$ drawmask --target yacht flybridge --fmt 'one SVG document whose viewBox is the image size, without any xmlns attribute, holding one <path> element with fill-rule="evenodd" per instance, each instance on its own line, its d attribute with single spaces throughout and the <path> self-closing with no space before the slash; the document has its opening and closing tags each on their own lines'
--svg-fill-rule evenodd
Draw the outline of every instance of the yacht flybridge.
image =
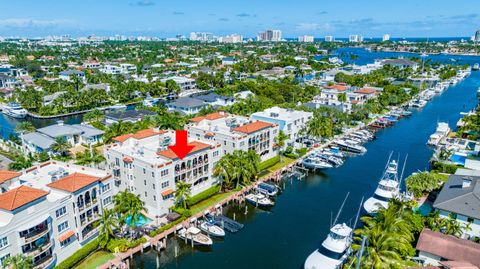
<svg viewBox="0 0 480 269">
<path fill-rule="evenodd" d="M 381 208 L 388 208 L 389 201 L 393 198 L 400 198 L 400 185 L 401 181 L 398 176 L 398 165 L 399 165 L 397 160 L 391 160 L 392 153 L 391 153 L 388 160 L 383 174 L 373 195 L 373 196 L 366 200 L 364 204 L 364 208 L 368 214 L 374 214 Z M 406 158 L 405 161 L 403 169 L 405 168 Z M 403 176 L 403 170 L 402 173 Z"/>
<path fill-rule="evenodd" d="M 345 262 L 350 252 L 350 247 L 352 242 L 353 230 L 356 226 L 359 217 L 361 206 L 363 202 L 363 197 L 360 203 L 354 225 L 351 227 L 344 223 L 337 223 L 339 217 L 345 203 L 349 195 L 348 192 L 335 219 L 330 229 L 330 231 L 326 239 L 322 243 L 319 248 L 310 254 L 306 260 L 304 266 L 305 269 L 338 269 Z"/>
</svg>

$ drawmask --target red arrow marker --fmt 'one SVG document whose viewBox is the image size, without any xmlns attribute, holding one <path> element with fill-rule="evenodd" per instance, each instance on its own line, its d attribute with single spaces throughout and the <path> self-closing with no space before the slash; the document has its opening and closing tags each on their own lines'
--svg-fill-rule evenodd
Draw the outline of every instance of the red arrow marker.
<svg viewBox="0 0 480 269">
<path fill-rule="evenodd" d="M 191 152 L 194 147 L 195 146 L 188 145 L 187 136 L 187 131 L 183 130 L 177 130 L 176 133 L 176 144 L 173 146 L 169 146 L 170 149 L 176 154 L 178 158 L 183 159 L 187 154 Z"/>
</svg>

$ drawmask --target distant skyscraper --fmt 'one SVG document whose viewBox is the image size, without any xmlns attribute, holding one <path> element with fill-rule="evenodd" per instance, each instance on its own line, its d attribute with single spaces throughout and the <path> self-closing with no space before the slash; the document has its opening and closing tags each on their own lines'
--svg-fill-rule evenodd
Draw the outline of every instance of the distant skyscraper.
<svg viewBox="0 0 480 269">
<path fill-rule="evenodd" d="M 334 37 L 332 36 L 325 36 L 324 40 L 326 41 L 324 42 L 333 42 L 334 41 Z"/>
<path fill-rule="evenodd" d="M 298 37 L 298 41 L 301 42 L 314 42 L 314 36 L 305 35 L 303 36 Z"/>
<path fill-rule="evenodd" d="M 215 39 L 213 34 L 212 33 L 202 32 L 191 32 L 190 35 L 190 40 L 193 41 L 204 41 L 202 42 L 208 41 L 212 41 Z"/>
<path fill-rule="evenodd" d="M 263 32 L 258 33 L 257 40 L 260 41 L 281 41 L 282 37 L 282 33 L 281 30 L 267 30 Z"/>
<path fill-rule="evenodd" d="M 476 31 L 474 39 L 475 42 L 480 42 L 480 29 Z"/>
<path fill-rule="evenodd" d="M 384 34 L 382 40 L 383 42 L 391 40 L 390 39 L 390 35 L 388 34 Z"/>
<path fill-rule="evenodd" d="M 357 35 L 350 35 L 349 38 L 349 42 L 359 42 L 359 36 Z"/>
<path fill-rule="evenodd" d="M 241 43 L 243 40 L 243 36 L 238 34 L 231 34 L 233 35 L 228 35 L 224 37 L 220 37 L 219 40 L 219 42 L 224 43 Z"/>
</svg>

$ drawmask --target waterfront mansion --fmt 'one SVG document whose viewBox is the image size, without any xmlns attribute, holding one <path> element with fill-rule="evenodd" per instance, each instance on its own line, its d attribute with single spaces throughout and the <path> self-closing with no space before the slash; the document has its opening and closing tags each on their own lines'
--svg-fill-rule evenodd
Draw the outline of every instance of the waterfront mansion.
<svg viewBox="0 0 480 269">
<path fill-rule="evenodd" d="M 246 117 L 229 114 L 225 112 L 217 112 L 208 115 L 192 118 L 186 128 L 191 136 L 207 141 L 214 141 L 221 144 L 223 149 L 223 154 L 231 153 L 235 150 L 240 150 L 244 151 L 253 150 L 260 156 L 262 161 L 269 159 L 277 155 L 279 151 L 275 151 L 275 138 L 279 132 L 279 128 L 278 124 L 252 119 Z"/>
<path fill-rule="evenodd" d="M 115 193 L 113 178 L 104 171 L 53 161 L 32 167 L 22 172 L 0 171 L 0 265 L 7 257 L 19 254 L 31 257 L 33 262 L 33 268 L 52 268 L 67 258 L 98 235 L 98 228 L 96 224 L 104 208 L 113 207 L 112 198 Z"/>
<path fill-rule="evenodd" d="M 148 211 L 147 216 L 156 219 L 163 217 L 169 213 L 169 208 L 174 205 L 173 197 L 177 182 L 182 181 L 191 184 L 191 196 L 195 195 L 215 185 L 216 181 L 211 174 L 215 163 L 222 157 L 221 145 L 215 141 L 204 141 L 190 136 L 188 143 L 195 148 L 181 161 L 168 146 L 175 144 L 175 131 L 162 130 L 152 128 L 125 135 L 114 138 L 115 143 L 106 147 L 104 153 L 108 168 L 112 173 L 116 185 L 120 190 L 127 189 L 140 196 Z"/>
</svg>

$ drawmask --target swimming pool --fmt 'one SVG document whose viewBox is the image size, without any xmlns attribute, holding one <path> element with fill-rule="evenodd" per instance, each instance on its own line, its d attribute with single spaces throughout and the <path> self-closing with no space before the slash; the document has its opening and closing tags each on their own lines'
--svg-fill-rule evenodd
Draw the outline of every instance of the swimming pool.
<svg viewBox="0 0 480 269">
<path fill-rule="evenodd" d="M 152 222 L 152 220 L 142 214 L 138 219 L 138 220 L 135 224 L 135 226 L 143 226 Z M 126 224 L 129 226 L 130 226 L 132 221 L 132 217 L 131 216 L 127 216 L 126 220 Z"/>
<path fill-rule="evenodd" d="M 424 202 L 420 207 L 414 208 L 414 212 L 418 212 L 419 213 L 423 216 L 426 216 L 433 210 L 430 204 L 426 202 Z"/>
<path fill-rule="evenodd" d="M 465 165 L 466 157 L 466 156 L 459 155 L 457 154 L 453 154 L 450 158 L 450 160 L 454 163 L 458 165 L 463 165 L 461 166 Z"/>
</svg>

